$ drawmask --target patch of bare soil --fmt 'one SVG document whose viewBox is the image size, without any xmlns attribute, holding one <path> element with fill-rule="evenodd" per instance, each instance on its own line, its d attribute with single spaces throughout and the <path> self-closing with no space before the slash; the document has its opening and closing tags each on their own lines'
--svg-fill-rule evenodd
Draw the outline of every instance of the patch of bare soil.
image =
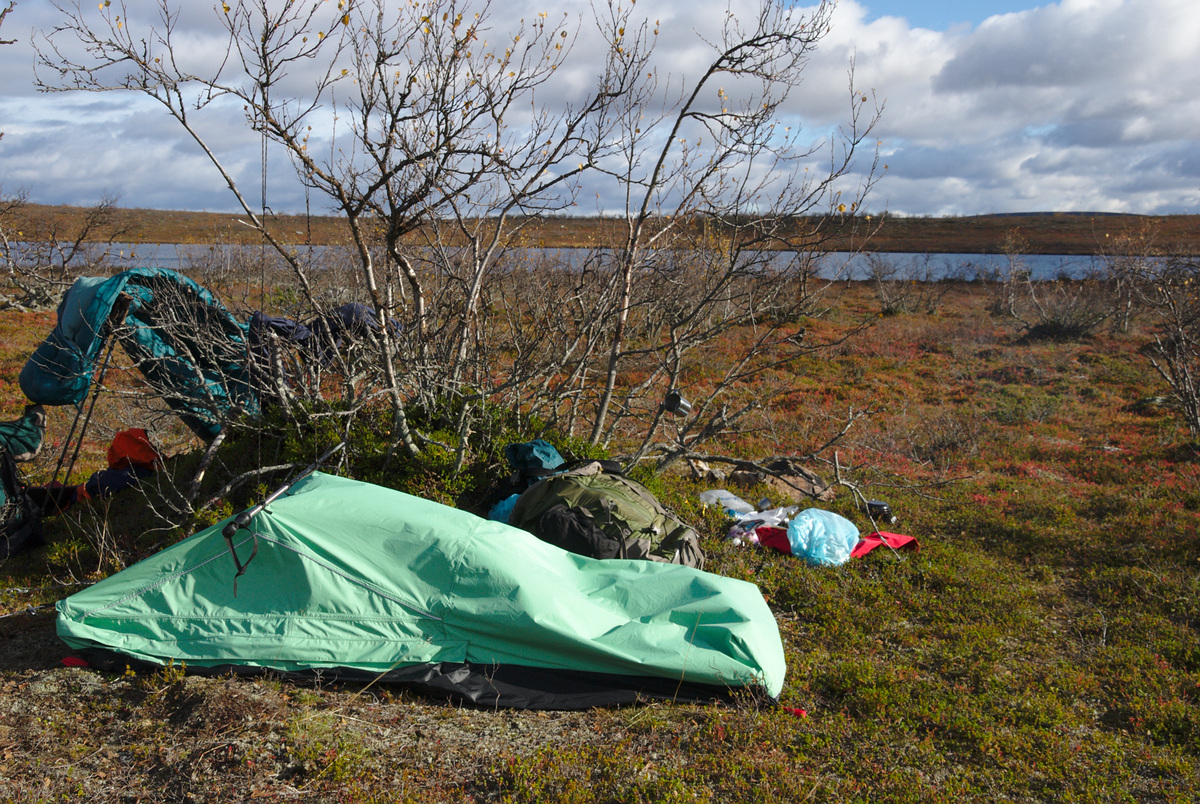
<svg viewBox="0 0 1200 804">
<path fill-rule="evenodd" d="M 250 800 L 307 801 L 350 801 L 372 798 L 403 801 L 488 800 L 499 796 L 495 775 L 509 757 L 567 748 L 595 736 L 597 718 L 612 718 L 613 714 L 492 711 L 464 708 L 390 689 L 292 684 L 269 678 L 209 678 L 186 676 L 172 668 L 148 675 L 112 675 L 61 664 L 69 650 L 56 636 L 52 610 L 0 619 L 0 801 L 224 802 Z"/>
</svg>

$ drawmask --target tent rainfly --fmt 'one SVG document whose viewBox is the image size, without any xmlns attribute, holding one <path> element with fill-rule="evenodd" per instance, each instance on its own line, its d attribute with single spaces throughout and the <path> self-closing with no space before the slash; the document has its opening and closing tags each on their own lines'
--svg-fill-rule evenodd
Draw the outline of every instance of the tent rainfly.
<svg viewBox="0 0 1200 804">
<path fill-rule="evenodd" d="M 32 402 L 50 406 L 81 405 L 89 394 L 104 347 L 110 337 L 115 337 L 151 386 L 198 437 L 210 441 L 221 431 L 221 421 L 235 410 L 257 413 L 259 404 L 247 364 L 246 330 L 211 292 L 183 275 L 165 269 L 137 268 L 108 277 L 81 277 L 67 290 L 58 309 L 56 326 L 23 367 L 19 378 L 21 389 Z"/>
<path fill-rule="evenodd" d="M 776 621 L 756 585 L 683 566 L 636 560 L 595 560 L 568 553 L 524 531 L 404 493 L 332 475 L 313 472 L 267 506 L 227 545 L 220 522 L 58 603 L 58 633 L 67 644 L 99 668 L 177 663 L 196 673 L 255 672 L 401 683 L 427 693 L 481 705 L 541 709 L 574 709 L 630 703 L 640 700 L 720 701 L 747 690 L 779 697 L 786 666 Z M 244 562 L 257 549 L 237 583 L 231 545 Z"/>
</svg>

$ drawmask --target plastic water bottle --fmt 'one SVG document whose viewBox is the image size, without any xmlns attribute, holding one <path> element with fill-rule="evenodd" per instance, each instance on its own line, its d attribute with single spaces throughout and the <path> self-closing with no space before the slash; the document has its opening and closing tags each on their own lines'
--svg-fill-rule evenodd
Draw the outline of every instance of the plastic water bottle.
<svg viewBox="0 0 1200 804">
<path fill-rule="evenodd" d="M 754 506 L 729 491 L 722 489 L 716 489 L 700 492 L 699 498 L 703 504 L 720 506 L 728 516 L 736 519 L 747 513 L 754 513 L 756 510 Z"/>
</svg>

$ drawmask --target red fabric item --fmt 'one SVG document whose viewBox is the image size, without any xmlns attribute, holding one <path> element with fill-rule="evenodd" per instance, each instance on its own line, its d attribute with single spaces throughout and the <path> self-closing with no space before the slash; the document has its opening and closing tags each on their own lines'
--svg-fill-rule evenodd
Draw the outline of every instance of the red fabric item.
<svg viewBox="0 0 1200 804">
<path fill-rule="evenodd" d="M 762 526 L 755 529 L 755 533 L 758 537 L 760 545 L 770 547 L 786 554 L 791 554 L 790 542 L 785 528 L 766 526 Z"/>
<path fill-rule="evenodd" d="M 134 468 L 157 470 L 161 465 L 162 457 L 150 442 L 147 432 L 141 428 L 131 428 L 116 434 L 108 451 L 108 466 L 113 469 Z"/>
<path fill-rule="evenodd" d="M 915 551 L 919 551 L 919 544 L 915 538 L 910 536 L 883 532 L 876 532 L 863 537 L 851 553 L 851 558 L 857 558 L 865 555 L 883 543 L 894 549 L 910 548 Z"/>
<path fill-rule="evenodd" d="M 851 553 L 851 558 L 860 558 L 882 544 L 886 544 L 894 549 L 911 549 L 915 551 L 919 551 L 919 544 L 915 537 L 885 532 L 875 532 L 862 537 L 859 542 Z M 791 554 L 790 543 L 786 529 L 777 527 L 759 527 L 755 531 L 761 545 L 766 546 L 787 554 Z"/>
<path fill-rule="evenodd" d="M 62 665 L 69 667 L 90 667 L 89 663 L 85 660 L 81 658 L 73 656 L 67 656 L 62 659 Z"/>
</svg>

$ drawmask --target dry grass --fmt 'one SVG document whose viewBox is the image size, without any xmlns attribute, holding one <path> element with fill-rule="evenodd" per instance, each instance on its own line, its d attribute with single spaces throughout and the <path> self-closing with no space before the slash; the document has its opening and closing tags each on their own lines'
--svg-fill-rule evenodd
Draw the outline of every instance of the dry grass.
<svg viewBox="0 0 1200 804">
<path fill-rule="evenodd" d="M 703 486 L 680 474 L 658 481 L 664 499 L 704 531 L 712 571 L 757 582 L 772 606 L 784 638 L 790 671 L 781 704 L 723 709 L 661 705 L 568 714 L 466 710 L 392 690 L 285 684 L 267 679 L 194 679 L 169 668 L 148 676 L 111 676 L 63 667 L 49 612 L 22 613 L 70 590 L 25 588 L 86 580 L 99 569 L 79 519 L 52 534 L 52 545 L 5 564 L 0 628 L 0 801 L 186 801 L 922 801 L 1196 801 L 1200 788 L 1200 457 L 1170 409 L 1134 405 L 1163 391 L 1138 351 L 1147 337 L 1137 332 L 1058 342 L 1021 341 L 1016 326 L 986 313 L 987 293 L 974 285 L 957 285 L 937 310 L 881 317 L 865 335 L 773 382 L 797 390 L 759 432 L 725 448 L 740 455 L 802 451 L 849 408 L 880 407 L 839 451 L 839 462 L 873 497 L 888 500 L 901 519 L 892 529 L 919 537 L 921 552 L 896 557 L 883 549 L 837 569 L 816 569 L 783 555 L 732 546 L 720 539 L 726 524 L 694 501 Z M 809 327 L 812 337 L 830 337 L 879 305 L 868 285 L 852 285 L 832 318 Z M 850 495 L 843 492 L 829 507 L 863 523 Z M 21 357 L 4 357 L 6 388 Z"/>
</svg>

